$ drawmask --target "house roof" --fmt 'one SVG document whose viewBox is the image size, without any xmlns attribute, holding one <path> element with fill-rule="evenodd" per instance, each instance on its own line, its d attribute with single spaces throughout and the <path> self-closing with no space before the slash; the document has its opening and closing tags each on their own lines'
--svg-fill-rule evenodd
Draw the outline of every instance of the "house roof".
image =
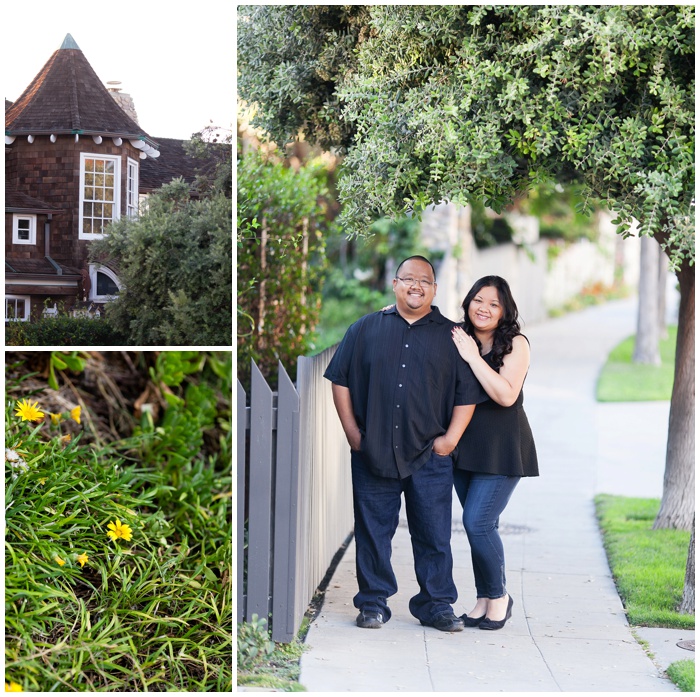
<svg viewBox="0 0 700 697">
<path fill-rule="evenodd" d="M 216 165 L 219 160 L 216 156 L 216 148 L 222 148 L 230 151 L 230 146 L 214 143 L 208 144 L 211 156 L 203 159 L 191 156 L 186 153 L 184 145 L 187 141 L 169 138 L 158 138 L 160 157 L 156 159 L 146 159 L 140 163 L 139 176 L 139 191 L 149 192 L 154 190 L 178 177 L 182 177 L 188 184 L 192 185 L 198 175 L 208 176 L 214 174 Z"/>
<path fill-rule="evenodd" d="M 119 107 L 90 65 L 69 33 L 60 48 L 56 50 L 22 94 L 6 111 L 6 136 L 12 136 L 78 134 L 115 137 L 144 141 L 154 149 L 158 146 L 143 129 Z"/>
<path fill-rule="evenodd" d="M 5 274 L 7 279 L 12 279 L 18 277 L 15 275 L 46 276 L 57 276 L 58 266 L 66 280 L 73 280 L 81 277 L 81 271 L 74 267 L 68 266 L 62 263 L 58 262 L 51 263 L 46 257 L 41 259 L 6 259 L 5 264 Z"/>
<path fill-rule="evenodd" d="M 6 212 L 17 212 L 47 214 L 58 214 L 64 212 L 64 210 L 51 205 L 45 202 L 27 195 L 12 188 L 6 184 L 5 191 L 5 208 Z"/>
</svg>

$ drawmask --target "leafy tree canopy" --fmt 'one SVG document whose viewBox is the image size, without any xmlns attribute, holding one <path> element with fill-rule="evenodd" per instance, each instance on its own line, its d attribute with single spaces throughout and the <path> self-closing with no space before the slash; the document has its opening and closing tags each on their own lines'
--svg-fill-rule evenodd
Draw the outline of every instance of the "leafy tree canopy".
<svg viewBox="0 0 700 697">
<path fill-rule="evenodd" d="M 653 234 L 666 247 L 675 268 L 694 263 L 694 7 L 689 5 L 581 6 L 406 6 L 262 6 L 239 8 L 239 92 L 243 98 L 260 106 L 257 122 L 280 144 L 299 135 L 346 153 L 339 189 L 344 206 L 343 221 L 351 231 L 362 232 L 379 215 L 397 216 L 446 199 L 458 203 L 480 202 L 499 211 L 519 194 L 542 181 L 579 182 L 589 198 L 597 198 L 619 213 L 623 233 L 635 217 L 643 234 Z"/>
</svg>

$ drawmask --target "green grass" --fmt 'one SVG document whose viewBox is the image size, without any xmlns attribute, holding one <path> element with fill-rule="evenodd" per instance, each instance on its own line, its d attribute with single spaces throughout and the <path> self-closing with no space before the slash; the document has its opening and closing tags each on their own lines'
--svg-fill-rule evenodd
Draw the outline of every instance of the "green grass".
<svg viewBox="0 0 700 697">
<path fill-rule="evenodd" d="M 694 629 L 694 615 L 684 615 L 677 612 L 682 596 L 689 542 L 690 532 L 666 529 L 652 530 L 652 526 L 660 505 L 659 499 L 642 499 L 603 495 L 595 497 L 596 511 L 613 577 L 627 613 L 630 624 L 642 626 Z"/>
<path fill-rule="evenodd" d="M 603 402 L 634 401 L 650 401 L 669 400 L 671 396 L 673 381 L 677 327 L 672 325 L 668 330 L 668 337 L 660 341 L 661 366 L 651 366 L 632 363 L 635 337 L 629 337 L 612 350 L 599 376 L 597 387 L 597 400 Z"/>
<path fill-rule="evenodd" d="M 683 660 L 675 662 L 668 667 L 667 672 L 672 681 L 684 692 L 695 692 L 695 660 Z"/>
<path fill-rule="evenodd" d="M 602 494 L 595 498 L 596 512 L 610 566 L 617 589 L 626 610 L 630 624 L 639 626 L 695 629 L 695 616 L 677 613 L 682 597 L 690 536 L 690 532 L 664 529 L 652 530 L 652 525 L 660 506 L 660 500 L 621 497 Z M 668 676 L 683 692 L 695 692 L 695 661 L 683 660 L 671 664 L 667 670 Z"/>
<path fill-rule="evenodd" d="M 166 428 L 146 424 L 132 439 L 103 446 L 81 443 L 80 437 L 67 444 L 44 423 L 20 422 L 14 413 L 15 398 L 6 398 L 6 446 L 24 461 L 6 460 L 5 569 L 6 681 L 15 681 L 26 691 L 146 692 L 151 691 L 232 691 L 231 482 L 229 447 L 222 441 L 220 455 L 177 457 L 178 450 L 196 451 L 202 442 L 182 440 L 185 429 L 177 420 L 195 422 L 200 435 L 207 427 L 183 403 L 174 406 Z M 109 540 L 106 526 L 117 519 L 133 528 L 132 540 Z M 87 553 L 88 562 L 82 567 L 77 557 Z M 41 406 L 41 393 L 30 398 Z"/>
</svg>

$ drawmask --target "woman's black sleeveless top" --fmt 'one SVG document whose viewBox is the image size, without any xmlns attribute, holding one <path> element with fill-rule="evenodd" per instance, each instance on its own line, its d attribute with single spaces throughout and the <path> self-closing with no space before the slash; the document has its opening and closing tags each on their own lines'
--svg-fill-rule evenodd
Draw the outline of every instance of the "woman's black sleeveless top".
<svg viewBox="0 0 700 697">
<path fill-rule="evenodd" d="M 504 407 L 490 399 L 477 405 L 474 414 L 459 443 L 456 462 L 457 469 L 473 472 L 513 476 L 539 476 L 536 448 L 528 420 L 523 407 L 523 394 L 522 389 L 516 401 L 511 407 Z M 493 362 L 492 351 L 482 357 L 494 370 L 498 371 Z"/>
</svg>

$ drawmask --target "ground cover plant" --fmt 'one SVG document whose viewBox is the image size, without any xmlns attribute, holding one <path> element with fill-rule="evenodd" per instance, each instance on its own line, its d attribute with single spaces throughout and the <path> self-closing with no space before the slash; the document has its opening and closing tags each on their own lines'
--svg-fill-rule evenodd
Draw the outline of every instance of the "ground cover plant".
<svg viewBox="0 0 700 697">
<path fill-rule="evenodd" d="M 5 548 L 6 691 L 232 691 L 231 506 L 231 352 L 7 352 L 5 416 L 6 447 Z"/>
<path fill-rule="evenodd" d="M 632 362 L 635 340 L 634 335 L 625 339 L 612 350 L 600 374 L 597 386 L 597 399 L 602 402 L 615 401 L 649 401 L 670 400 L 673 387 L 677 326 L 669 326 L 668 336 L 660 340 L 659 347 L 661 362 L 659 366 L 637 364 Z"/>
</svg>

